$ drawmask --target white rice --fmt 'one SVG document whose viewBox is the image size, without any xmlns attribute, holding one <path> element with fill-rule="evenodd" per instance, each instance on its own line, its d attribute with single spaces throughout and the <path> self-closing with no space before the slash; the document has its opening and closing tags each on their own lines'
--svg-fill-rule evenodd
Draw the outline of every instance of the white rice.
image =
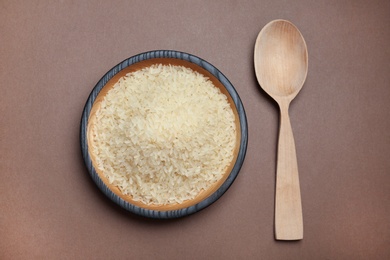
<svg viewBox="0 0 390 260">
<path fill-rule="evenodd" d="M 123 194 L 132 196 L 133 200 L 147 204 L 164 205 L 178 203 L 194 198 L 203 190 L 207 190 L 210 186 L 221 178 L 232 160 L 236 133 L 234 115 L 225 95 L 207 78 L 201 74 L 185 67 L 159 64 L 131 73 L 120 79 L 112 89 L 108 91 L 95 115 L 95 123 L 92 128 L 92 149 L 95 156 L 98 169 L 104 173 L 110 183 L 118 187 Z"/>
</svg>

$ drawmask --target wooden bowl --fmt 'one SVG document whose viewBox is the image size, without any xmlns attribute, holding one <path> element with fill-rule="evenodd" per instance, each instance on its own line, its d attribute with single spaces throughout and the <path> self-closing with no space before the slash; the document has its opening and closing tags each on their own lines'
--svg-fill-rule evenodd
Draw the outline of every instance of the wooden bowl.
<svg viewBox="0 0 390 260">
<path fill-rule="evenodd" d="M 237 176 L 244 160 L 247 146 L 247 124 L 245 112 L 241 101 L 233 86 L 223 74 L 211 64 L 193 55 L 176 51 L 151 51 L 134 56 L 120 63 L 105 74 L 92 91 L 88 99 L 83 112 L 81 123 L 81 146 L 84 159 L 86 165 L 92 178 L 105 195 L 109 197 L 115 203 L 129 211 L 142 216 L 154 218 L 173 218 L 185 216 L 196 212 L 210 205 L 223 195 L 233 182 Z M 133 72 L 154 64 L 175 65 L 187 67 L 202 74 L 210 79 L 215 86 L 220 89 L 222 93 L 226 95 L 235 117 L 236 131 L 236 146 L 233 152 L 233 160 L 221 178 L 209 188 L 201 192 L 193 199 L 180 203 L 165 205 L 147 205 L 139 201 L 134 201 L 130 195 L 125 195 L 114 185 L 110 184 L 108 180 L 102 172 L 97 167 L 95 155 L 87 148 L 91 146 L 91 126 L 94 125 L 95 114 L 106 94 L 113 87 L 117 81 L 128 73 Z"/>
</svg>

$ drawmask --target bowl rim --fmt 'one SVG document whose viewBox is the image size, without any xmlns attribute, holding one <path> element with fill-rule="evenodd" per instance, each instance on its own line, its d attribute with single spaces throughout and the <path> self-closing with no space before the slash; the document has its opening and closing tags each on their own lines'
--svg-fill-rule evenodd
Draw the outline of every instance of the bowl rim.
<svg viewBox="0 0 390 260">
<path fill-rule="evenodd" d="M 83 110 L 80 126 L 80 140 L 82 155 L 90 176 L 101 191 L 112 201 L 124 209 L 138 215 L 150 218 L 161 219 L 169 219 L 187 216 L 199 211 L 207 207 L 219 199 L 230 187 L 236 178 L 243 164 L 246 154 L 248 139 L 248 127 L 246 115 L 242 102 L 236 90 L 230 82 L 218 69 L 208 62 L 194 55 L 185 52 L 170 50 L 156 50 L 140 53 L 124 60 L 109 70 L 98 82 L 92 90 L 87 100 Z M 88 149 L 87 128 L 89 116 L 93 105 L 96 98 L 107 82 L 122 70 L 133 64 L 146 60 L 157 58 L 168 58 L 179 59 L 196 64 L 211 73 L 226 89 L 230 95 L 233 101 L 237 111 L 239 120 L 241 135 L 240 144 L 236 162 L 227 178 L 215 192 L 205 199 L 194 205 L 180 209 L 162 211 L 143 208 L 132 204 L 122 199 L 107 187 L 94 168 Z"/>
</svg>

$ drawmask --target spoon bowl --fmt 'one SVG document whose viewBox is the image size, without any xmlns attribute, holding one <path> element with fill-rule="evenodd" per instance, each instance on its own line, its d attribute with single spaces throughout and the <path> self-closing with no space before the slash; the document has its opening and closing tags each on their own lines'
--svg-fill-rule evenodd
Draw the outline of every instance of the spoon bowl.
<svg viewBox="0 0 390 260">
<path fill-rule="evenodd" d="M 275 238 L 278 240 L 296 240 L 303 239 L 303 224 L 301 200 L 297 162 L 295 144 L 288 112 L 290 103 L 298 93 L 302 87 L 306 78 L 308 69 L 308 58 L 307 47 L 304 39 L 300 32 L 291 22 L 284 20 L 274 20 L 267 24 L 260 32 L 257 38 L 255 46 L 254 59 L 256 76 L 260 85 L 264 90 L 268 94 L 277 102 L 280 108 L 280 122 L 276 176 L 275 209 Z"/>
<path fill-rule="evenodd" d="M 298 93 L 302 87 L 307 75 L 308 67 L 308 55 L 305 41 L 298 29 L 290 22 L 283 20 L 276 20 L 267 24 L 260 32 L 257 39 L 255 49 L 255 69 L 257 78 L 262 88 L 272 97 L 276 99 L 286 98 L 292 100 Z"/>
</svg>

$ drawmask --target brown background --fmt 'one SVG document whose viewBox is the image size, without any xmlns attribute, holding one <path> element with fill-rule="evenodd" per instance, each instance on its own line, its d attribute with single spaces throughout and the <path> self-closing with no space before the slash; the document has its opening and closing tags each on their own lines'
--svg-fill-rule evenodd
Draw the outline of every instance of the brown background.
<svg viewBox="0 0 390 260">
<path fill-rule="evenodd" d="M 172 1 L 11 1 L 0 1 L 0 259 L 329 259 L 390 259 L 390 1 L 379 1 Z M 249 143 L 245 163 L 236 181 L 224 196 L 210 207 L 190 217 L 171 221 L 147 220 L 125 212 L 107 199 L 94 185 L 82 161 L 79 143 L 79 125 L 82 111 L 89 93 L 103 74 L 119 62 L 138 53 L 158 49 L 172 49 L 191 53 L 205 59 L 220 69 L 236 88 L 244 104 L 249 124 Z M 290 109 L 298 156 L 304 216 L 304 240 L 297 242 L 276 242 L 273 237 L 273 215 L 278 114 L 277 105 L 259 89 L 253 70 L 253 46 L 258 33 L 265 24 L 276 18 L 288 19 L 298 26 L 305 38 L 309 49 L 309 71 L 306 83 Z"/>
</svg>

